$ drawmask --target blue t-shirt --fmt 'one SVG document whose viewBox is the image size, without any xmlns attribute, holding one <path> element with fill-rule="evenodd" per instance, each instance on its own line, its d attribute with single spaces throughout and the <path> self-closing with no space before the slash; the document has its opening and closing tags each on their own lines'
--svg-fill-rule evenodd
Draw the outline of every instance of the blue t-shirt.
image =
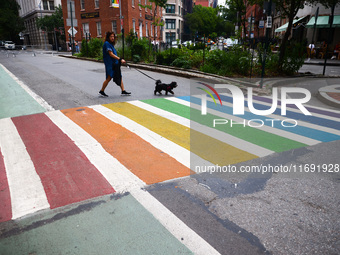
<svg viewBox="0 0 340 255">
<path fill-rule="evenodd" d="M 112 44 L 107 41 L 105 41 L 103 47 L 103 60 L 105 65 L 106 77 L 106 79 L 109 75 L 112 79 L 114 76 L 114 71 L 112 67 L 114 63 L 117 64 L 118 64 L 118 60 L 116 59 L 111 58 L 109 54 L 109 51 L 112 51 L 114 55 L 117 55 L 117 52 L 113 44 Z"/>
</svg>

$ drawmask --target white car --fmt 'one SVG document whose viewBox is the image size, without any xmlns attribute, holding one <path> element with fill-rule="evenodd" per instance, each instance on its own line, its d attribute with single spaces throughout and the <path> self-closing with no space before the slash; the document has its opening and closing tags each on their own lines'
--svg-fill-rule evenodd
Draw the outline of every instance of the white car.
<svg viewBox="0 0 340 255">
<path fill-rule="evenodd" d="M 226 38 L 228 39 L 224 39 L 223 43 L 224 47 L 225 48 L 229 48 L 233 46 L 238 44 L 238 39 Z"/>
<path fill-rule="evenodd" d="M 15 43 L 11 41 L 5 41 L 5 49 L 9 49 L 14 50 L 15 48 Z"/>
</svg>

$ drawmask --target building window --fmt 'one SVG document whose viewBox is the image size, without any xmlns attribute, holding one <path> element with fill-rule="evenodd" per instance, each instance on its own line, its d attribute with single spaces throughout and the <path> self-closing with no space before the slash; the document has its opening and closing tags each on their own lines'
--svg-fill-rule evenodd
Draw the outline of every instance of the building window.
<svg viewBox="0 0 340 255">
<path fill-rule="evenodd" d="M 176 27 L 176 20 L 174 19 L 167 19 L 165 20 L 166 24 L 166 29 L 175 29 Z"/>
<path fill-rule="evenodd" d="M 87 32 L 87 36 L 89 36 L 89 23 L 83 23 L 82 25 L 83 31 L 83 35 L 85 38 Z"/>
<path fill-rule="evenodd" d="M 169 41 L 176 41 L 176 34 L 173 32 L 169 33 L 171 32 L 166 32 L 165 36 L 166 34 L 166 42 L 169 43 L 171 42 Z"/>
<path fill-rule="evenodd" d="M 154 25 L 150 24 L 150 34 L 152 38 L 153 36 L 153 26 Z"/>
<path fill-rule="evenodd" d="M 139 34 L 141 39 L 143 36 L 143 30 L 142 32 L 143 25 L 141 21 L 139 24 Z"/>
<path fill-rule="evenodd" d="M 135 28 L 136 23 L 135 25 L 135 20 L 132 21 L 133 25 L 132 27 L 133 29 L 134 34 L 136 31 L 136 26 Z"/>
<path fill-rule="evenodd" d="M 167 5 L 166 6 L 166 13 L 175 13 L 175 5 L 169 5 L 171 4 Z"/>
<path fill-rule="evenodd" d="M 102 35 L 101 26 L 101 22 L 97 22 L 96 24 L 97 28 L 97 36 L 101 37 Z"/>
<path fill-rule="evenodd" d="M 139 10 L 141 10 L 141 5 L 140 7 L 141 3 L 141 0 L 139 0 Z"/>
<path fill-rule="evenodd" d="M 132 6 L 133 8 L 135 3 L 134 0 L 132 0 Z"/>
<path fill-rule="evenodd" d="M 44 0 L 43 2 L 42 0 L 43 6 L 42 5 L 43 9 L 44 10 L 52 10 L 56 9 L 54 7 L 54 1 L 50 1 Z"/>
<path fill-rule="evenodd" d="M 181 14 L 181 8 L 182 7 L 178 6 L 178 12 L 180 16 Z"/>
<path fill-rule="evenodd" d="M 116 35 L 117 33 L 117 21 L 115 20 L 113 21 L 112 22 L 112 30 Z"/>
<path fill-rule="evenodd" d="M 146 37 L 149 37 L 148 30 L 148 23 L 147 21 L 145 25 L 146 29 Z"/>
<path fill-rule="evenodd" d="M 95 2 L 95 8 L 99 8 L 99 0 L 94 0 Z"/>
<path fill-rule="evenodd" d="M 85 9 L 85 0 L 80 0 L 80 7 L 81 5 L 80 9 L 83 10 Z"/>
</svg>

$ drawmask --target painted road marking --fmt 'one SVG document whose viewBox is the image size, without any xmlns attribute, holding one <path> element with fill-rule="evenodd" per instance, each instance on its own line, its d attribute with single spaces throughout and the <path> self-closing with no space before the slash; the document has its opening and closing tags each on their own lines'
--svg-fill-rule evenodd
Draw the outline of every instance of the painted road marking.
<svg viewBox="0 0 340 255">
<path fill-rule="evenodd" d="M 102 174 L 114 189 L 119 193 L 123 193 L 135 188 L 141 188 L 145 186 L 145 183 L 143 182 L 136 176 L 131 172 L 115 158 L 106 152 L 102 145 L 83 129 L 75 123 L 69 118 L 59 111 L 47 112 L 46 114 L 68 137 L 70 137 L 91 162 Z"/>
<path fill-rule="evenodd" d="M 0 75 L 1 79 L 0 86 L 1 90 L 4 94 L 0 101 L 0 118 L 9 117 L 19 116 L 29 114 L 39 113 L 47 111 L 51 111 L 55 109 L 48 104 L 45 100 L 35 93 L 26 85 L 21 81 L 5 67 L 0 63 Z"/>
<path fill-rule="evenodd" d="M 76 145 L 44 114 L 36 114 L 20 117 L 16 117 L 12 119 L 25 146 L 34 164 L 35 170 L 39 175 L 43 185 L 51 208 L 54 208 L 81 201 L 94 197 L 110 194 L 114 192 L 111 186 L 106 180 L 89 161 Z"/>
<path fill-rule="evenodd" d="M 195 254 L 219 254 L 213 247 L 186 225 L 162 204 L 149 193 L 141 188 L 144 184 L 124 166 L 117 160 L 112 157 L 91 135 L 60 112 L 50 112 L 45 114 L 47 115 L 75 142 L 90 160 L 104 176 L 109 176 L 108 179 L 114 189 L 118 192 L 130 192 L 137 201 L 145 208 L 175 237 Z M 104 111 L 100 106 L 95 106 L 94 109 Z"/>
<path fill-rule="evenodd" d="M 157 149 L 135 134 L 120 125 L 116 124 L 92 109 L 88 108 L 73 109 L 62 110 L 63 113 L 97 140 L 109 154 L 113 156 L 124 165 L 133 173 L 146 183 L 149 184 L 160 182 L 167 180 L 186 176 L 190 175 L 190 169 L 181 164 L 175 159 Z"/>
<path fill-rule="evenodd" d="M 257 129 L 252 127 L 240 125 L 235 125 L 231 128 L 228 126 L 221 125 L 217 125 L 215 128 L 249 142 L 272 151 L 279 152 L 286 151 L 291 149 L 298 148 L 306 146 L 307 145 L 293 140 L 285 138 L 279 135 L 269 133 L 261 129 Z M 211 106 L 207 101 L 209 108 L 209 112 L 216 114 L 216 115 L 211 114 L 207 114 L 204 118 L 201 117 L 200 108 L 198 104 L 191 103 L 191 105 L 189 100 L 195 100 L 195 98 L 181 98 L 176 100 L 176 102 L 184 104 L 190 104 L 191 109 L 192 107 L 191 113 L 196 114 L 191 116 L 193 120 L 202 121 L 202 123 L 208 125 L 212 125 L 214 119 L 219 119 L 222 117 L 218 117 L 221 115 L 219 111 L 210 110 Z M 175 98 L 170 100 L 175 101 Z M 183 101 L 188 101 L 185 103 Z"/>
<path fill-rule="evenodd" d="M 213 163 L 213 164 L 224 165 L 232 164 L 256 158 L 257 156 L 234 147 L 210 136 L 186 127 L 175 122 L 171 121 L 156 114 L 147 111 L 127 103 L 113 103 L 115 104 L 103 105 L 110 109 L 131 119 L 158 134 L 189 150 L 193 153 L 206 160 Z"/>
<path fill-rule="evenodd" d="M 25 144 L 23 143 L 17 130 L 11 119 L 7 118 L 0 120 L 0 146 L 4 159 L 5 166 L 11 197 L 12 219 L 15 219 L 28 214 L 50 207 L 40 178 L 36 172 L 32 161 L 26 150 Z"/>
<path fill-rule="evenodd" d="M 173 109 L 177 108 L 181 109 L 183 107 L 176 107 L 175 103 L 165 99 L 160 99 L 156 101 L 151 99 L 152 100 L 135 101 L 129 102 L 129 103 L 148 111 L 156 114 L 163 117 L 197 131 L 207 134 L 213 138 L 229 144 L 234 147 L 247 152 L 255 155 L 261 157 L 269 155 L 274 152 L 253 144 L 246 141 L 230 135 L 226 133 L 210 127 L 199 123 L 175 114 L 179 112 Z M 186 108 L 185 110 L 190 114 L 190 109 Z M 163 109 L 171 109 L 172 112 L 169 112 Z"/>
<path fill-rule="evenodd" d="M 293 128 L 281 126 L 280 124 L 275 126 L 278 129 L 283 130 L 304 136 L 312 139 L 317 140 L 324 142 L 330 142 L 328 141 L 339 140 L 340 136 L 336 135 L 316 129 L 311 128 L 303 126 L 302 121 L 298 121 L 299 125 L 298 125 Z M 263 121 L 265 125 L 270 126 L 272 125 L 270 121 L 266 121 L 266 119 L 286 119 L 289 117 L 284 117 L 279 115 L 275 115 L 261 116 L 253 114 L 250 112 L 245 111 L 244 115 L 241 117 L 246 120 L 259 119 Z M 214 103 L 208 100 L 207 104 L 208 104 L 209 108 L 225 113 L 232 114 L 232 104 L 225 103 L 222 107 L 218 107 L 214 105 Z M 195 97 L 185 98 L 182 99 L 187 100 L 196 105 L 200 105 L 200 99 Z"/>
<path fill-rule="evenodd" d="M 8 221 L 12 219 L 11 201 L 10 192 L 8 183 L 7 178 L 5 166 L 2 153 L 1 152 L 1 143 L 0 145 L 0 222 Z"/>
</svg>

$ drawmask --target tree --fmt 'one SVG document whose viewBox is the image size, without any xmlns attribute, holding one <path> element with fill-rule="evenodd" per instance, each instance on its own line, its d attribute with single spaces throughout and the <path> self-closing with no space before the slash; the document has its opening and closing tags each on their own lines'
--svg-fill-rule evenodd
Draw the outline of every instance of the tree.
<svg viewBox="0 0 340 255">
<path fill-rule="evenodd" d="M 19 15 L 20 6 L 19 5 L 15 0 L 4 0 L 0 1 L 0 38 L 3 39 L 7 40 L 18 41 L 18 34 L 24 30 L 25 30 L 24 21 Z"/>
<path fill-rule="evenodd" d="M 200 5 L 196 5 L 193 9 L 193 12 L 185 15 L 185 19 L 192 34 L 192 35 L 196 34 L 201 37 L 204 36 L 208 36 L 215 32 L 219 35 L 223 32 L 226 26 L 225 22 L 222 16 L 218 15 L 218 8 L 204 7 Z"/>
<path fill-rule="evenodd" d="M 59 28 L 63 28 L 64 26 L 64 22 L 63 17 L 62 8 L 59 4 L 59 6 L 55 8 L 55 12 L 50 16 L 46 16 L 37 19 L 37 26 L 43 30 L 46 30 L 46 32 L 52 32 L 59 31 Z M 55 35 L 59 36 L 60 33 L 59 32 Z"/>
<path fill-rule="evenodd" d="M 283 0 L 285 1 L 279 0 L 273 0 L 273 2 L 275 2 L 277 11 L 280 11 L 281 15 L 287 17 L 289 21 L 288 22 L 288 26 L 285 33 L 280 47 L 279 62 L 279 69 L 282 70 L 282 65 L 283 63 L 286 50 L 286 46 L 288 41 L 289 36 L 290 36 L 294 18 L 300 8 L 301 10 L 304 6 L 305 0 Z"/>
<path fill-rule="evenodd" d="M 240 30 L 242 25 L 243 26 L 244 36 L 245 38 L 246 32 L 246 11 L 248 4 L 249 6 L 249 1 L 243 0 L 226 0 L 226 4 L 228 7 L 226 12 L 226 16 L 228 20 L 230 20 L 238 24 L 238 26 Z"/>
<path fill-rule="evenodd" d="M 165 8 L 167 3 L 167 0 L 149 0 L 151 3 L 150 5 L 143 5 L 139 4 L 140 7 L 152 10 L 152 4 L 153 2 L 154 4 L 153 16 L 153 20 L 152 24 L 154 27 L 154 41 L 156 41 L 156 27 L 159 26 L 163 26 L 164 24 L 160 17 L 156 17 L 157 9 L 158 7 Z"/>
</svg>

